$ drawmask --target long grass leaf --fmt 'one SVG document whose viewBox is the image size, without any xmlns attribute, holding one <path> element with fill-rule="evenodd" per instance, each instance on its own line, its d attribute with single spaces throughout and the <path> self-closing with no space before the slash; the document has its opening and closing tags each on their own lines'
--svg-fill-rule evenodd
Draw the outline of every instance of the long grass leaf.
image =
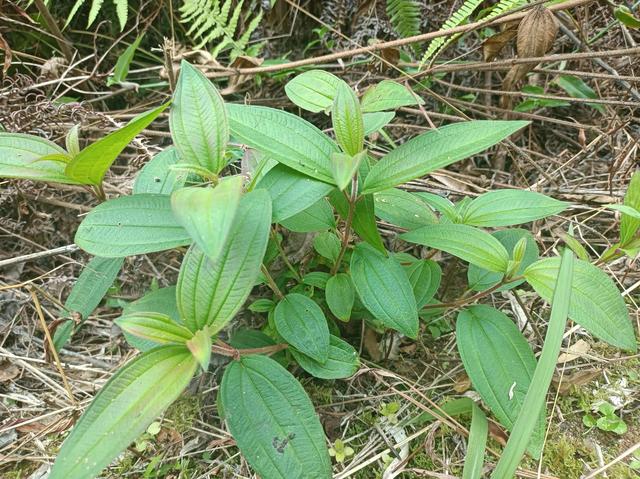
<svg viewBox="0 0 640 479">
<path fill-rule="evenodd" d="M 574 263 L 574 256 L 570 249 L 566 248 L 562 255 L 561 263 L 552 301 L 553 305 L 547 333 L 541 355 L 521 410 L 502 455 L 491 477 L 493 479 L 512 479 L 533 433 L 539 413 L 544 406 L 547 392 L 553 375 L 560 350 L 569 310 Z"/>
</svg>

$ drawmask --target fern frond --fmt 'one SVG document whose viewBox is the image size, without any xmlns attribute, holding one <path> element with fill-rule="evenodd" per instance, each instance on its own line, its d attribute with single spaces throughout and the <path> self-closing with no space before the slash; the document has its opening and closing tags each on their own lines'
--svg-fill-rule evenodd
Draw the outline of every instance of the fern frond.
<svg viewBox="0 0 640 479">
<path fill-rule="evenodd" d="M 493 6 L 490 10 L 487 15 L 483 16 L 482 19 L 484 21 L 490 20 L 506 12 L 514 9 L 523 5 L 527 3 L 527 0 L 501 0 Z"/>
<path fill-rule="evenodd" d="M 458 26 L 467 20 L 483 0 L 465 0 L 461 7 L 445 22 L 441 29 L 450 29 Z M 421 67 L 438 51 L 447 43 L 448 37 L 439 37 L 432 40 L 421 60 L 420 67 Z"/>
<path fill-rule="evenodd" d="M 112 0 L 115 7 L 121 31 L 124 30 L 128 17 L 128 0 Z M 96 20 L 103 6 L 104 0 L 92 0 L 90 10 L 88 15 L 87 28 L 89 28 Z M 76 0 L 65 22 L 64 28 L 66 28 L 71 21 L 75 16 L 86 0 Z"/>
<path fill-rule="evenodd" d="M 121 31 L 124 30 L 128 17 L 128 0 L 113 0 L 114 5 L 115 5 Z"/>
<path fill-rule="evenodd" d="M 414 36 L 420 34 L 420 12 L 421 14 L 420 4 L 415 0 L 386 0 L 386 11 L 391 24 L 398 35 L 402 38 Z"/>
<path fill-rule="evenodd" d="M 246 48 L 252 34 L 257 28 L 262 18 L 261 10 L 249 23 L 240 37 L 236 39 L 238 27 L 244 0 L 239 0 L 233 8 L 233 0 L 192 0 L 184 0 L 180 10 L 182 23 L 191 24 L 186 33 L 197 42 L 196 48 L 201 48 L 215 41 L 217 42 L 211 53 L 214 58 L 224 49 L 231 46 L 231 60 L 245 53 Z"/>
</svg>

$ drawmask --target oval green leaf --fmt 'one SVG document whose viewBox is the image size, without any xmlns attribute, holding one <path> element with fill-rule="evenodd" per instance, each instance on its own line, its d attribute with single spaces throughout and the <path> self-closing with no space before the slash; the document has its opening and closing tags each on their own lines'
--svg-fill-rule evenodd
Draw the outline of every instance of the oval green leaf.
<svg viewBox="0 0 640 479">
<path fill-rule="evenodd" d="M 179 78 L 173 98 L 173 102 L 170 113 L 170 127 L 172 138 L 182 160 L 188 163 L 196 164 L 214 173 L 219 173 L 226 164 L 225 151 L 229 138 L 229 128 L 223 100 L 218 91 L 212 83 L 200 70 L 183 60 L 181 66 Z"/>
<path fill-rule="evenodd" d="M 269 237 L 271 214 L 271 203 L 269 195 L 265 190 L 256 190 L 243 195 L 227 241 L 216 259 L 212 261 L 195 245 L 190 248 L 183 260 L 177 284 L 177 300 L 178 308 L 189 329 L 194 332 L 208 326 L 213 335 L 229 322 L 242 306 L 257 280 Z"/>
<path fill-rule="evenodd" d="M 425 103 L 424 101 L 414 94 L 406 87 L 394 81 L 388 80 L 384 80 L 379 83 L 367 89 L 362 97 L 361 102 L 363 112 L 377 112 L 387 110 L 394 110 L 403 106 L 408 106 Z"/>
<path fill-rule="evenodd" d="M 308 176 L 334 185 L 330 156 L 338 150 L 337 145 L 326 135 L 312 124 L 290 113 L 268 107 L 228 104 L 227 109 L 229 116 L 230 127 L 233 134 L 239 141 Z"/>
<path fill-rule="evenodd" d="M 396 330 L 411 338 L 416 338 L 418 331 L 418 315 L 416 303 L 411 284 L 403 268 L 392 258 L 386 256 L 365 243 L 360 243 L 354 249 L 351 260 L 351 277 L 359 297 L 364 306 L 379 320 L 386 326 Z"/>
<path fill-rule="evenodd" d="M 285 369 L 275 361 L 265 356 L 247 356 L 230 364 L 225 370 L 221 385 L 220 398 L 227 424 L 239 448 L 249 463 L 261 477 L 272 479 L 287 479 L 312 476 L 318 479 L 331 479 L 331 466 L 323 430 L 312 404 L 299 382 Z"/>
<path fill-rule="evenodd" d="M 177 345 L 160 346 L 139 356 L 121 369 L 103 386 L 64 442 L 50 474 L 50 479 L 91 479 L 95 477 L 134 440 L 180 395 L 189 383 L 197 368 L 197 362 L 185 346 Z"/>
<path fill-rule="evenodd" d="M 155 312 L 136 312 L 138 313 L 125 314 L 114 321 L 124 332 L 137 338 L 155 343 L 157 345 L 167 344 L 171 343 L 178 344 L 184 344 L 194 335 L 187 328 L 178 324 L 168 315 Z"/>
<path fill-rule="evenodd" d="M 348 321 L 350 318 L 355 299 L 355 290 L 351 279 L 349 275 L 344 273 L 340 273 L 328 279 L 325 288 L 325 298 L 328 306 L 332 314 L 342 321 Z"/>
<path fill-rule="evenodd" d="M 409 230 L 415 229 L 427 225 L 437 223 L 437 218 L 427 203 L 418 196 L 400 189 L 392 188 L 374 194 L 375 214 L 381 219 L 393 225 Z"/>
<path fill-rule="evenodd" d="M 606 273 L 590 263 L 585 261 L 575 259 L 571 296 L 569 307 L 569 317 L 597 337 L 613 345 L 629 351 L 635 352 L 637 348 L 634 332 L 624 300 L 615 284 Z M 524 273 L 526 280 L 545 301 L 551 301 L 560 266 L 560 257 L 543 259 L 529 266 Z"/>
<path fill-rule="evenodd" d="M 274 321 L 276 329 L 282 338 L 301 352 L 315 360 L 323 363 L 327 360 L 329 349 L 329 331 L 326 318 L 320 306 L 314 301 L 308 297 L 297 293 L 291 293 L 284 297 L 277 305 L 274 312 Z"/>
<path fill-rule="evenodd" d="M 266 173 L 256 186 L 256 189 L 264 189 L 268 191 L 272 200 L 273 222 L 279 222 L 285 220 L 310 207 L 330 193 L 333 188 L 332 185 L 314 179 L 282 164 L 278 164 Z"/>
<path fill-rule="evenodd" d="M 347 378 L 351 376 L 358 370 L 360 362 L 357 352 L 352 346 L 336 336 L 330 335 L 329 351 L 327 359 L 324 363 L 320 363 L 312 358 L 294 349 L 290 349 L 291 353 L 300 366 L 311 375 L 315 377 L 328 380 L 335 379 Z"/>
<path fill-rule="evenodd" d="M 473 226 L 486 227 L 511 226 L 528 222 L 558 214 L 566 209 L 570 205 L 536 192 L 513 189 L 504 189 L 502 190 L 494 190 L 483 194 L 473 200 L 465 210 L 461 223 Z"/>
<path fill-rule="evenodd" d="M 514 323 L 505 315 L 492 307 L 484 305 L 474 305 L 463 310 L 458 314 L 456 325 L 456 337 L 458 349 L 466 371 L 475 389 L 498 419 L 502 425 L 511 430 L 521 409 L 537 364 L 531 348 Z M 529 447 L 535 458 L 539 456 L 544 437 L 545 417 L 543 413 L 538 422 Z"/>
<path fill-rule="evenodd" d="M 508 266 L 509 256 L 506 249 L 496 238 L 481 230 L 470 226 L 458 224 L 434 224 L 405 233 L 400 237 L 406 241 L 419 244 L 447 252 L 464 260 L 488 270 L 498 272 L 505 272 Z"/>
<path fill-rule="evenodd" d="M 353 90 L 345 83 L 339 83 L 332 110 L 332 125 L 338 143 L 346 154 L 351 156 L 355 156 L 363 150 L 364 142 L 364 130 L 362 114 L 359 102 Z"/>
<path fill-rule="evenodd" d="M 333 210 L 326 197 L 322 199 L 300 212 L 292 216 L 281 222 L 280 224 L 291 231 L 303 233 L 319 231 L 331 229 L 336 227 L 336 223 Z"/>
<path fill-rule="evenodd" d="M 172 210 L 177 220 L 187 231 L 202 251 L 211 258 L 215 259 L 222 249 L 232 227 L 242 193 L 243 181 L 242 176 L 238 175 L 223 179 L 215 188 L 205 187 L 192 187 L 182 188 L 174 192 L 171 196 L 171 202 Z"/>
<path fill-rule="evenodd" d="M 429 260 L 418 260 L 407 268 L 407 272 L 409 280 L 412 286 L 418 309 L 422 308 L 426 304 L 433 298 L 439 287 L 441 280 L 442 272 L 440 266 L 435 261 Z"/>
<path fill-rule="evenodd" d="M 331 73 L 321 70 L 311 70 L 298 75 L 285 85 L 285 92 L 289 99 L 296 105 L 308 111 L 316 113 L 328 110 L 333 104 L 337 89 L 339 84 L 345 82 Z"/>
<path fill-rule="evenodd" d="M 364 193 L 372 193 L 386 189 L 423 176 L 429 173 L 480 152 L 503 140 L 530 122 L 524 121 L 469 121 L 449 125 L 424 133 L 410 140 L 392 151 L 373 166 L 364 184 Z"/>
<path fill-rule="evenodd" d="M 178 224 L 172 212 L 169 195 L 141 194 L 121 197 L 100 204 L 87 215 L 76 232 L 75 241 L 82 249 L 97 256 L 111 258 L 156 252 L 190 244 L 191 238 L 185 229 Z"/>
</svg>

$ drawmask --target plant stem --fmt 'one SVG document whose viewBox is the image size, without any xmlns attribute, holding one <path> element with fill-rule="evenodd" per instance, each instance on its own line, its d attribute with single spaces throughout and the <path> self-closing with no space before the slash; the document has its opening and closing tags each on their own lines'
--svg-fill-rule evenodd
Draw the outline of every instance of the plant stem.
<svg viewBox="0 0 640 479">
<path fill-rule="evenodd" d="M 277 225 L 271 230 L 271 234 L 274 241 L 275 242 L 280 255 L 282 257 L 283 261 L 288 269 L 290 270 L 294 277 L 299 283 L 302 282 L 302 279 L 289 260 L 277 236 Z"/>
<path fill-rule="evenodd" d="M 431 304 L 424 305 L 422 309 L 457 308 L 466 305 L 484 297 L 485 297 L 494 292 L 507 283 L 523 279 L 522 275 L 511 278 L 503 278 L 499 283 L 488 289 L 475 294 L 475 295 L 455 301 L 447 303 Z"/>
<path fill-rule="evenodd" d="M 48 9 L 43 0 L 33 0 L 37 8 L 49 28 L 56 39 L 65 58 L 70 65 L 73 58 L 73 54 L 70 42 L 65 38 Z"/>
<path fill-rule="evenodd" d="M 273 278 L 264 264 L 261 265 L 261 270 L 267 279 L 268 285 L 270 288 L 274 293 L 279 300 L 280 300 L 284 299 L 284 295 L 275 282 Z"/>
<path fill-rule="evenodd" d="M 330 274 L 335 275 L 339 268 L 349 243 L 351 228 L 355 212 L 356 204 L 358 199 L 357 190 L 358 188 L 357 177 L 356 173 L 352 179 L 351 189 L 351 193 L 348 199 L 349 203 L 349 207 L 347 217 L 345 221 L 344 233 L 343 236 L 341 249 Z"/>
<path fill-rule="evenodd" d="M 237 349 L 218 339 L 211 349 L 213 353 L 228 357 L 231 357 L 238 360 L 241 356 L 255 354 L 265 354 L 269 355 L 288 348 L 288 344 L 282 343 L 264 347 L 257 348 Z"/>
</svg>

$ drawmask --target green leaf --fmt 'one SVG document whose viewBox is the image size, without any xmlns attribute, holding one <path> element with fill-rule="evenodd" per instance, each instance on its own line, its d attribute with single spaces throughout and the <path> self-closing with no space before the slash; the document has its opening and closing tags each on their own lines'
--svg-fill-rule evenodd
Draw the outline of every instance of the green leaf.
<svg viewBox="0 0 640 479">
<path fill-rule="evenodd" d="M 291 231 L 303 233 L 332 229 L 336 227 L 334 212 L 326 197 L 322 199 L 300 212 L 284 220 L 280 224 Z"/>
<path fill-rule="evenodd" d="M 624 197 L 624 205 L 633 208 L 637 211 L 640 211 L 640 171 L 636 171 L 633 175 Z M 621 220 L 620 231 L 620 242 L 624 245 L 633 239 L 640 226 L 640 220 L 632 216 L 623 213 Z"/>
<path fill-rule="evenodd" d="M 168 315 L 156 312 L 134 312 L 136 313 L 125 314 L 114 321 L 117 325 L 126 333 L 147 341 L 160 345 L 172 343 L 177 344 L 184 344 L 193 337 L 193 333 L 185 327 L 178 324 Z"/>
<path fill-rule="evenodd" d="M 363 113 L 363 123 L 365 137 L 378 131 L 389 123 L 393 120 L 395 116 L 395 112 L 374 112 L 372 113 Z"/>
<path fill-rule="evenodd" d="M 470 203 L 464 212 L 461 223 L 473 226 L 487 227 L 508 226 L 529 222 L 559 213 L 565 210 L 569 205 L 565 202 L 559 201 L 536 192 L 512 189 L 490 191 L 479 196 Z"/>
<path fill-rule="evenodd" d="M 393 225 L 409 230 L 414 229 L 430 224 L 437 223 L 437 218 L 426 202 L 419 197 L 411 193 L 396 188 L 392 188 L 374 193 L 375 214 L 381 219 Z"/>
<path fill-rule="evenodd" d="M 188 348 L 200 365 L 202 370 L 206 372 L 209 366 L 212 346 L 211 335 L 207 328 L 197 331 L 192 338 L 188 340 L 186 344 Z"/>
<path fill-rule="evenodd" d="M 129 71 L 130 65 L 134 57 L 136 51 L 144 35 L 144 34 L 137 37 L 118 58 L 115 67 L 113 75 L 107 79 L 107 86 L 111 86 L 115 84 L 119 84 L 125 81 Z"/>
<path fill-rule="evenodd" d="M 589 99 L 597 99 L 598 97 L 595 91 L 590 87 L 580 78 L 570 75 L 560 75 L 554 82 L 563 89 L 570 96 L 574 98 Z M 601 113 L 605 112 L 603 105 L 595 103 L 589 103 L 588 105 L 592 107 Z"/>
<path fill-rule="evenodd" d="M 332 125 L 338 143 L 347 155 L 354 156 L 362 152 L 364 145 L 364 130 L 362 114 L 359 102 L 353 90 L 345 83 L 339 83 L 332 109 Z"/>
<path fill-rule="evenodd" d="M 377 227 L 375 216 L 375 209 L 373 195 L 362 195 L 356 204 L 353 218 L 352 227 L 359 237 L 377 249 L 381 251 L 385 250 L 383 242 Z M 346 219 L 348 215 L 349 205 L 344 195 L 336 188 L 329 197 L 330 201 L 342 218 Z M 362 161 L 360 168 L 360 181 L 365 178 L 369 170 L 369 159 L 367 158 Z"/>
<path fill-rule="evenodd" d="M 481 230 L 467 225 L 455 224 L 435 224 L 427 226 L 402 234 L 401 238 L 406 241 L 419 244 L 447 252 L 464 260 L 488 270 L 498 272 L 506 272 L 508 265 L 509 255 L 504 247 L 496 238 Z"/>
<path fill-rule="evenodd" d="M 506 446 L 491 477 L 493 479 L 501 479 L 513 476 L 532 437 L 536 434 L 538 416 L 544 413 L 547 393 L 555 370 L 558 357 L 564 334 L 569 308 L 571 289 L 574 259 L 570 250 L 565 248 L 553 294 L 553 305 L 546 336 L 540 357 L 528 390 Z"/>
<path fill-rule="evenodd" d="M 122 313 L 125 315 L 141 312 L 152 312 L 165 314 L 171 317 L 174 322 L 178 324 L 184 324 L 178 311 L 176 299 L 176 286 L 161 288 L 149 292 L 140 298 L 124 306 Z"/>
<path fill-rule="evenodd" d="M 410 140 L 389 153 L 373 166 L 364 184 L 363 193 L 372 193 L 386 189 L 423 176 L 431 172 L 444 167 L 482 151 L 506 138 L 529 123 L 525 121 L 470 121 L 448 125 L 422 134 Z"/>
<path fill-rule="evenodd" d="M 475 389 L 490 408 L 502 425 L 511 430 L 520 411 L 536 367 L 536 361 L 533 353 L 527 342 L 513 322 L 505 315 L 492 307 L 484 305 L 475 305 L 462 310 L 458 315 L 456 322 L 456 336 L 458 349 L 466 371 Z M 545 416 L 540 414 L 536 422 L 536 431 L 529 448 L 534 457 L 539 457 L 544 438 Z"/>
<path fill-rule="evenodd" d="M 475 402 L 470 400 L 472 411 L 472 420 L 469 432 L 469 436 L 467 446 L 467 452 L 464 463 L 463 470 L 462 479 L 481 479 L 482 477 L 484 460 L 485 456 L 485 451 L 489 428 L 489 424 L 485 415 Z"/>
<path fill-rule="evenodd" d="M 366 152 L 363 151 L 353 156 L 341 153 L 333 153 L 331 156 L 334 179 L 339 189 L 344 190 L 350 184 L 353 177 L 356 173 L 362 160 L 366 157 Z"/>
<path fill-rule="evenodd" d="M 137 116 L 126 125 L 91 144 L 85 148 L 68 163 L 65 169 L 65 175 L 79 182 L 94 185 L 100 185 L 107 171 L 127 145 L 145 128 L 150 124 L 168 107 L 169 102 L 152 110 Z"/>
<path fill-rule="evenodd" d="M 326 135 L 310 123 L 290 113 L 268 107 L 227 104 L 227 108 L 231 130 L 235 138 L 248 146 L 257 150 L 295 170 L 318 180 L 334 184 L 330 155 L 338 150 L 337 145 Z"/>
<path fill-rule="evenodd" d="M 116 7 L 116 12 L 118 19 L 120 27 L 120 31 L 124 30 L 127 21 L 128 15 L 128 0 L 113 0 L 113 2 Z"/>
<path fill-rule="evenodd" d="M 66 312 L 65 316 L 69 317 L 71 313 L 78 312 L 84 321 L 96 308 L 112 285 L 123 265 L 124 258 L 106 258 L 94 257 L 87 263 L 66 300 L 64 306 Z M 54 335 L 54 343 L 57 350 L 60 350 L 66 343 L 71 336 L 73 328 L 69 327 L 62 328 L 58 327 Z"/>
<path fill-rule="evenodd" d="M 304 284 L 322 289 L 326 288 L 326 284 L 330 278 L 330 274 L 325 272 L 319 271 L 313 271 L 306 274 L 303 278 L 303 284 Z"/>
<path fill-rule="evenodd" d="M 79 139 L 79 126 L 80 125 L 76 124 L 68 131 L 65 137 L 65 145 L 67 149 L 69 155 L 68 160 L 64 161 L 67 163 L 80 152 Z"/>
<path fill-rule="evenodd" d="M 65 164 L 59 161 L 48 160 L 36 161 L 42 157 L 54 155 L 68 156 L 66 151 L 48 140 L 31 135 L 12 133 L 0 132 L 0 177 L 9 178 L 15 178 L 71 184 L 81 184 L 80 181 L 67 177 L 64 172 Z"/>
<path fill-rule="evenodd" d="M 329 331 L 326 319 L 322 310 L 315 301 L 301 294 L 291 293 L 284 297 L 277 305 L 274 311 L 274 321 L 276 329 L 282 338 L 301 352 L 322 363 L 327 360 L 329 348 Z"/>
<path fill-rule="evenodd" d="M 586 261 L 590 261 L 590 255 L 584 247 L 575 237 L 570 234 L 566 233 L 560 233 L 559 235 L 565 243 L 574 253 L 580 259 Z"/>
<path fill-rule="evenodd" d="M 222 98 L 215 87 L 200 70 L 183 60 L 181 64 L 180 76 L 173 97 L 173 103 L 170 113 L 170 126 L 172 138 L 182 160 L 186 163 L 191 163 L 199 165 L 207 170 L 217 174 L 226 166 L 225 150 L 229 139 L 229 126 Z"/>
<path fill-rule="evenodd" d="M 296 76 L 285 85 L 285 92 L 289 99 L 296 105 L 305 110 L 316 113 L 330 109 L 333 104 L 337 89 L 344 81 L 332 74 L 322 70 L 311 70 Z"/>
<path fill-rule="evenodd" d="M 588 262 L 580 260 L 575 260 L 571 297 L 569 309 L 569 317 L 597 337 L 613 345 L 629 351 L 637 351 L 634 332 L 624 300 L 614 282 L 601 270 Z M 544 300 L 551 301 L 553 294 L 555 282 L 559 274 L 560 258 L 544 258 L 525 269 L 524 275 L 527 281 Z"/>
<path fill-rule="evenodd" d="M 630 217 L 630 218 L 640 220 L 640 212 L 633 207 L 622 204 L 608 204 L 604 206 L 613 210 L 619 211 Z"/>
<path fill-rule="evenodd" d="M 64 442 L 50 474 L 50 479 L 88 479 L 96 476 L 133 441 L 180 395 L 189 383 L 198 365 L 186 347 L 179 345 L 160 346 L 139 356 L 121 369 L 103 386 Z"/>
<path fill-rule="evenodd" d="M 528 266 L 538 260 L 539 254 L 537 245 L 531 233 L 523 229 L 507 229 L 494 232 L 491 235 L 497 239 L 505 248 L 509 253 L 509 259 L 513 261 L 513 250 L 517 243 L 524 237 L 526 244 L 523 258 L 518 269 L 516 270 L 515 275 L 520 276 Z M 472 290 L 479 291 L 484 291 L 498 284 L 504 277 L 504 273 L 490 271 L 472 264 L 468 268 L 467 275 L 469 286 Z M 523 283 L 524 280 L 510 282 L 500 287 L 497 291 L 505 291 L 513 288 Z"/>
<path fill-rule="evenodd" d="M 412 287 L 418 309 L 421 308 L 432 300 L 440 285 L 442 273 L 440 266 L 435 261 L 429 260 L 418 260 L 407 268 L 407 274 Z"/>
<path fill-rule="evenodd" d="M 355 292 L 353 284 L 349 275 L 344 273 L 340 273 L 333 276 L 327 281 L 325 289 L 325 296 L 328 307 L 332 314 L 342 321 L 348 321 L 350 318 L 355 299 Z"/>
<path fill-rule="evenodd" d="M 226 367 L 222 381 L 220 397 L 229 429 L 242 453 L 249 463 L 261 477 L 272 479 L 288 479 L 307 476 L 311 471 L 315 479 L 331 479 L 331 467 L 322 427 L 311 402 L 302 387 L 294 377 L 274 360 L 264 356 L 246 356 Z"/>
<path fill-rule="evenodd" d="M 390 80 L 384 80 L 379 83 L 367 89 L 361 100 L 362 112 L 375 112 L 387 110 L 394 110 L 403 106 L 409 106 L 419 104 L 424 104 L 424 101 L 414 94 L 405 86 Z"/>
<path fill-rule="evenodd" d="M 241 308 L 256 282 L 268 242 L 271 217 L 271 203 L 268 193 L 263 190 L 255 190 L 242 197 L 229 237 L 221 252 L 215 260 L 211 260 L 195 245 L 190 248 L 183 260 L 177 284 L 177 300 L 178 308 L 189 329 L 194 332 L 208 325 L 211 334 L 214 334 L 227 324 Z"/>
<path fill-rule="evenodd" d="M 155 252 L 190 244 L 191 239 L 186 230 L 178 224 L 172 212 L 169 195 L 141 194 L 121 197 L 100 204 L 88 214 L 78 228 L 75 238 L 76 244 L 86 251 L 97 256 L 112 258 Z"/>
<path fill-rule="evenodd" d="M 430 207 L 439 212 L 447 219 L 451 222 L 458 223 L 460 219 L 460 216 L 456 209 L 456 205 L 448 199 L 438 195 L 426 192 L 417 192 L 413 194 L 429 205 Z"/>
<path fill-rule="evenodd" d="M 356 350 L 350 345 L 338 337 L 331 335 L 330 339 L 328 356 L 326 361 L 321 363 L 295 349 L 290 349 L 291 353 L 300 366 L 307 372 L 315 377 L 328 380 L 335 379 L 347 378 L 351 376 L 358 370 L 360 362 Z"/>
<path fill-rule="evenodd" d="M 619 5 L 614 11 L 614 15 L 616 19 L 629 28 L 636 29 L 640 29 L 640 20 L 634 16 L 632 11 L 627 7 L 623 5 Z"/>
<path fill-rule="evenodd" d="M 313 242 L 314 248 L 321 256 L 328 259 L 333 263 L 337 260 L 341 250 L 342 245 L 340 240 L 334 233 L 328 232 L 322 232 L 315 237 Z"/>
<path fill-rule="evenodd" d="M 186 180 L 187 174 L 184 172 L 178 172 L 171 169 L 171 166 L 177 165 L 180 160 L 175 147 L 169 147 L 156 155 L 141 169 L 136 178 L 133 188 L 133 194 L 139 194 L 150 193 L 170 195 L 174 191 L 182 187 Z"/>
<path fill-rule="evenodd" d="M 416 338 L 418 331 L 418 315 L 416 303 L 411 284 L 403 268 L 392 258 L 388 257 L 364 243 L 360 243 L 355 247 L 351 259 L 351 277 L 359 297 L 364 306 L 379 320 L 386 326 L 401 332 L 411 338 Z"/>
<path fill-rule="evenodd" d="M 242 194 L 243 180 L 241 175 L 224 178 L 215 188 L 188 187 L 179 189 L 171 194 L 171 202 L 172 210 L 177 220 L 187 231 L 202 251 L 211 258 L 215 259 L 222 249 L 228 237 L 234 221 Z"/>
<path fill-rule="evenodd" d="M 282 164 L 278 164 L 266 173 L 256 186 L 256 189 L 264 189 L 268 191 L 272 199 L 273 217 L 273 222 L 280 222 L 297 214 L 310 207 L 329 194 L 333 187 L 327 183 L 313 179 L 301 173 Z"/>
</svg>

